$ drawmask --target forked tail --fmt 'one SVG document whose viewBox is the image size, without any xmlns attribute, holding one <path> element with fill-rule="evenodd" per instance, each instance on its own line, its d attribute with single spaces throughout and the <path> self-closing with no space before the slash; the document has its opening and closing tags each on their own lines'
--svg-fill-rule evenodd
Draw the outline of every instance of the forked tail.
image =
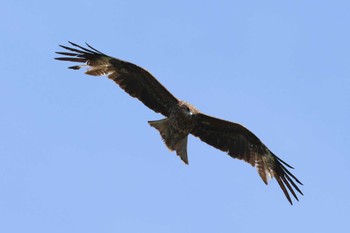
<svg viewBox="0 0 350 233">
<path fill-rule="evenodd" d="M 162 138 L 169 150 L 173 151 L 175 150 L 177 155 L 180 156 L 181 160 L 186 164 L 188 164 L 187 147 L 187 141 L 188 135 L 184 135 L 176 131 L 172 126 L 169 119 L 165 117 L 165 119 L 154 121 L 148 121 L 148 123 L 159 131 Z"/>
</svg>

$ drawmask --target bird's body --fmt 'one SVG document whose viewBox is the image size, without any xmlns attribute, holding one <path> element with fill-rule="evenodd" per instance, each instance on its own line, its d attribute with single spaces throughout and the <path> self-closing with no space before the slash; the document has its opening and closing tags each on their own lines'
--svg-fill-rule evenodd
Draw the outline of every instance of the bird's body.
<svg viewBox="0 0 350 233">
<path fill-rule="evenodd" d="M 188 164 L 187 149 L 187 145 L 188 135 L 192 132 L 196 125 L 196 117 L 199 112 L 194 106 L 190 104 L 183 101 L 179 101 L 178 104 L 173 107 L 170 112 L 169 117 L 161 120 L 155 121 L 149 121 L 149 124 L 160 132 L 162 138 L 166 145 L 171 151 L 175 151 L 186 164 Z"/>
<path fill-rule="evenodd" d="M 302 184 L 294 175 L 290 173 L 286 167 L 293 168 L 272 153 L 260 140 L 257 136 L 241 125 L 209 116 L 202 113 L 189 103 L 177 99 L 146 70 L 136 65 L 104 54 L 88 45 L 89 49 L 80 46 L 70 42 L 75 47 L 60 46 L 71 52 L 56 52 L 66 57 L 55 58 L 59 60 L 86 63 L 85 65 L 76 65 L 68 68 L 77 70 L 84 66 L 88 67 L 86 74 L 97 76 L 105 75 L 110 79 L 114 81 L 126 92 L 133 97 L 138 99 L 151 109 L 167 118 L 155 121 L 149 121 L 150 125 L 158 130 L 167 147 L 172 151 L 176 151 L 176 154 L 188 165 L 187 145 L 188 135 L 191 134 L 210 145 L 229 154 L 231 157 L 243 160 L 256 167 L 261 178 L 267 185 L 269 178 L 275 178 L 280 186 L 289 202 L 292 204 L 288 189 L 297 201 L 298 199 L 294 190 L 302 194 L 295 182 Z"/>
</svg>

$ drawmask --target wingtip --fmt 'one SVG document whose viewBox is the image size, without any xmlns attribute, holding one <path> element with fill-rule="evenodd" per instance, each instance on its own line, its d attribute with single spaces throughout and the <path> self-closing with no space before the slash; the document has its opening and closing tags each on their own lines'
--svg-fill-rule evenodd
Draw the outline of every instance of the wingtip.
<svg viewBox="0 0 350 233">
<path fill-rule="evenodd" d="M 293 169 L 295 168 L 284 161 L 274 154 L 272 152 L 272 155 L 276 157 L 279 162 L 280 162 L 286 166 L 291 169 Z"/>
<path fill-rule="evenodd" d="M 69 69 L 78 70 L 82 67 L 79 65 L 75 65 L 77 66 L 71 66 L 67 68 Z"/>
<path fill-rule="evenodd" d="M 102 55 L 103 55 L 105 54 L 100 51 L 96 49 L 90 45 L 86 42 L 85 41 L 86 46 L 87 46 L 94 51 Z"/>
<path fill-rule="evenodd" d="M 67 42 L 74 46 L 77 46 L 77 44 L 73 42 L 69 41 Z"/>
</svg>

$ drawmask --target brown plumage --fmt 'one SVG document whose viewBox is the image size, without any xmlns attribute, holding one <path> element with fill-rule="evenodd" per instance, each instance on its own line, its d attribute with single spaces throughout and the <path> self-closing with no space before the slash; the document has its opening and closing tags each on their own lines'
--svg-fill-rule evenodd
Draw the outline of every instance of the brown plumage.
<svg viewBox="0 0 350 233">
<path fill-rule="evenodd" d="M 137 65 L 106 55 L 87 44 L 89 48 L 85 48 L 76 44 L 69 42 L 73 47 L 59 46 L 71 52 L 57 52 L 57 54 L 66 56 L 57 58 L 57 60 L 86 63 L 82 65 L 76 65 L 68 68 L 77 70 L 82 67 L 87 66 L 86 74 L 97 76 L 105 75 L 110 79 L 114 81 L 126 92 L 133 97 L 138 99 L 155 112 L 160 113 L 167 118 L 155 121 L 149 121 L 150 125 L 158 130 L 167 147 L 172 151 L 176 151 L 176 154 L 188 165 L 187 146 L 188 135 L 191 134 L 197 137 L 201 140 L 214 147 L 228 153 L 231 157 L 243 160 L 256 167 L 260 176 L 266 185 L 268 182 L 269 178 L 275 178 L 290 203 L 292 203 L 289 191 L 297 201 L 298 199 L 295 190 L 301 194 L 303 194 L 296 184 L 302 184 L 287 168 L 293 168 L 273 154 L 260 140 L 257 136 L 241 125 L 216 118 L 206 115 L 200 112 L 193 106 L 176 98 L 147 71 Z"/>
</svg>

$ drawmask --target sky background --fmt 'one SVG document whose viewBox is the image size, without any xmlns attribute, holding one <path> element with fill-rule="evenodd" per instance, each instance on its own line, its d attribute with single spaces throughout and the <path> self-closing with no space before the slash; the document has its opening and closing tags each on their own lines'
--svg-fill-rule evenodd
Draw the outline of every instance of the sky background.
<svg viewBox="0 0 350 233">
<path fill-rule="evenodd" d="M 186 232 L 344 232 L 349 231 L 350 207 L 349 131 L 350 107 L 350 1 L 344 1 L 150 1 L 90 1 L 13 1 L 3 1 L 0 10 L 1 71 L 0 90 L 0 232 L 68 233 L 73 232 L 141 232 L 145 233 Z M 291 207 L 274 179 L 267 187 L 250 165 L 234 159 L 191 136 L 188 143 L 189 166 L 184 165 L 175 154 L 168 151 L 157 132 L 146 121 L 164 118 L 129 96 L 109 79 L 84 75 L 82 71 L 67 70 L 71 63 L 55 61 L 55 51 L 62 51 L 57 44 L 67 44 L 67 40 L 82 44 L 86 42 L 105 53 L 137 64 L 147 69 L 177 97 L 193 104 L 204 113 L 242 124 L 252 131 L 276 154 L 295 168 L 293 172 L 304 184 L 300 200 Z"/>
</svg>

